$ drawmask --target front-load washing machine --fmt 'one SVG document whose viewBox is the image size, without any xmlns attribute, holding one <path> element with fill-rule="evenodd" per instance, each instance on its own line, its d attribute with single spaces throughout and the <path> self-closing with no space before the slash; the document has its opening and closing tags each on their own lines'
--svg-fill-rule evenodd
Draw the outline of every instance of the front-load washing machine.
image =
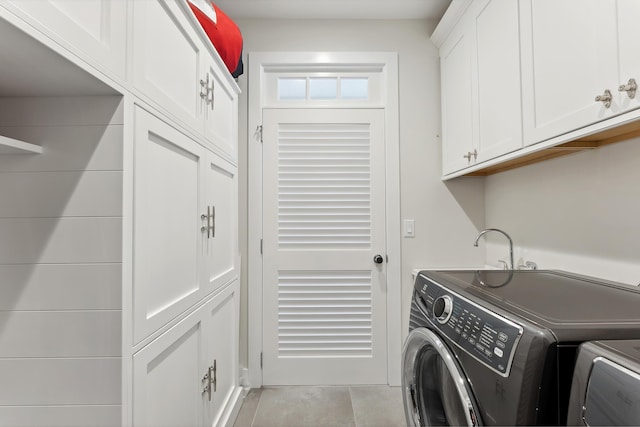
<svg viewBox="0 0 640 427">
<path fill-rule="evenodd" d="M 568 414 L 568 425 L 587 426 L 640 426 L 640 340 L 622 340 L 620 341 L 600 341 L 584 343 L 580 346 L 574 372 Z"/>
<path fill-rule="evenodd" d="M 455 271 L 421 271 L 416 277 L 411 307 L 409 335 L 403 348 L 402 384 L 405 409 L 408 425 L 564 425 L 567 420 L 567 410 L 576 355 L 580 343 L 591 340 L 640 338 L 640 290 L 628 286 L 558 271 L 459 270 Z"/>
</svg>

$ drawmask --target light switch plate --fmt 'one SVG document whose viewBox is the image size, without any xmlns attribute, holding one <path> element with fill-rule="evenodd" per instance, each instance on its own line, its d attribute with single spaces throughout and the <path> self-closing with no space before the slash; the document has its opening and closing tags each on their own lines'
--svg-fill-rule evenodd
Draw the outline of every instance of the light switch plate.
<svg viewBox="0 0 640 427">
<path fill-rule="evenodd" d="M 405 219 L 404 222 L 404 237 L 415 237 L 415 220 L 413 219 Z"/>
</svg>

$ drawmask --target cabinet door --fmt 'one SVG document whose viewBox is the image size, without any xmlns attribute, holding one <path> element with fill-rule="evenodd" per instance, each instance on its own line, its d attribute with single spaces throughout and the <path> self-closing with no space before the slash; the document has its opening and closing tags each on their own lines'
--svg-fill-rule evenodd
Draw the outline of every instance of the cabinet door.
<svg viewBox="0 0 640 427">
<path fill-rule="evenodd" d="M 134 338 L 136 343 L 168 322 L 203 297 L 205 292 L 201 283 L 202 220 L 201 193 L 204 188 L 204 169 L 206 151 L 198 144 L 175 129 L 140 108 L 135 108 L 134 167 L 134 235 L 133 248 L 134 270 Z"/>
<path fill-rule="evenodd" d="M 127 2 L 122 0 L 48 0 L 36 1 L 10 0 L 11 5 L 17 9 L 31 22 L 62 44 L 76 50 L 84 57 L 88 57 L 97 63 L 101 68 L 105 68 L 121 79 L 125 77 L 127 19 Z"/>
<path fill-rule="evenodd" d="M 205 55 L 199 37 L 181 8 L 181 2 L 170 0 L 146 0 L 133 2 L 133 52 L 132 59 L 134 86 L 145 96 L 151 99 L 158 108 L 164 109 L 187 125 L 199 131 L 202 129 L 202 113 L 204 102 L 201 93 L 206 97 L 206 87 L 199 82 L 204 78 L 201 72 L 201 65 Z"/>
<path fill-rule="evenodd" d="M 493 0 L 484 3 L 475 20 L 476 31 L 478 103 L 477 162 L 488 160 L 522 147 L 521 87 L 520 82 L 520 44 L 518 2 L 511 0 Z"/>
<path fill-rule="evenodd" d="M 636 0 L 617 0 L 618 26 L 618 47 L 620 67 L 618 85 L 626 85 L 630 79 L 634 79 L 637 85 L 640 85 L 640 50 L 640 26 L 638 22 L 638 17 L 640 17 L 640 2 Z M 620 104 L 622 109 L 626 111 L 640 107 L 640 88 L 632 99 L 629 97 L 626 91 L 620 92 Z"/>
<path fill-rule="evenodd" d="M 142 349 L 133 356 L 133 425 L 155 427 L 198 426 L 203 424 L 202 401 L 204 395 L 203 388 L 207 382 L 203 379 L 205 372 L 202 361 L 202 350 L 204 343 L 202 315 L 196 311 Z"/>
<path fill-rule="evenodd" d="M 237 400 L 240 389 L 238 376 L 239 316 L 239 285 L 237 281 L 230 286 L 226 288 L 206 306 L 206 341 L 207 355 L 204 362 L 213 368 L 213 380 L 211 401 L 205 401 L 204 420 L 204 425 L 209 426 L 227 425 Z"/>
<path fill-rule="evenodd" d="M 208 293 L 223 285 L 227 284 L 237 276 L 236 262 L 238 258 L 238 225 L 237 171 L 236 167 L 209 151 L 206 163 L 205 181 L 205 194 L 203 201 L 206 206 L 203 210 L 209 217 L 208 224 L 209 230 L 202 236 L 205 240 L 204 255 L 205 256 L 203 281 L 206 285 Z"/>
<path fill-rule="evenodd" d="M 207 139 L 219 148 L 233 160 L 237 160 L 237 129 L 238 125 L 237 114 L 237 94 L 229 86 L 223 77 L 226 70 L 221 70 L 212 59 L 207 64 L 207 68 L 205 74 L 209 80 L 210 90 L 204 114 L 205 116 L 205 135 Z"/>
<path fill-rule="evenodd" d="M 607 109 L 602 102 L 595 102 L 595 96 L 603 94 L 606 88 L 615 96 L 618 82 L 615 0 L 566 0 L 559 2 L 555 0 L 530 0 L 523 3 L 521 24 L 523 31 L 522 53 L 523 57 L 523 111 L 525 143 L 529 144 L 539 142 L 607 118 L 620 111 L 620 106 L 616 101 Z"/>
<path fill-rule="evenodd" d="M 472 49 L 473 41 L 471 36 L 462 30 L 466 26 L 461 22 L 441 49 L 442 103 L 442 138 L 443 174 L 451 173 L 469 166 L 469 159 L 464 157 L 473 150 L 473 106 L 475 102 L 472 80 Z"/>
</svg>

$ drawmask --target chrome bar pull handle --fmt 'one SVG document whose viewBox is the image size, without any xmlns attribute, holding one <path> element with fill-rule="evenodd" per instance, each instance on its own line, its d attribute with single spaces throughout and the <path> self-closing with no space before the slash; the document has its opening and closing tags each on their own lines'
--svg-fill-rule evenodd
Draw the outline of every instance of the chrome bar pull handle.
<svg viewBox="0 0 640 427">
<path fill-rule="evenodd" d="M 211 371 L 210 370 L 210 375 L 213 387 L 213 391 L 216 392 L 217 390 L 217 360 L 214 360 L 214 363 L 212 367 L 210 367 Z"/>
<path fill-rule="evenodd" d="M 212 394 L 211 385 L 211 378 L 210 374 L 211 370 L 209 369 L 208 369 L 201 381 L 201 383 L 203 387 L 202 394 L 207 393 L 208 395 L 208 400 L 211 401 L 211 392 Z"/>
<path fill-rule="evenodd" d="M 204 214 L 202 214 L 200 218 L 201 218 L 201 221 L 205 221 L 206 219 L 208 222 L 208 216 Z M 203 233 L 208 230 L 208 223 L 207 226 L 201 226 L 201 232 Z"/>
<path fill-rule="evenodd" d="M 215 215 L 216 217 L 215 210 L 215 206 L 212 205 L 211 208 L 211 226 L 210 224 L 211 237 L 215 237 L 215 226 L 216 228 L 215 221 Z"/>
<path fill-rule="evenodd" d="M 208 98 L 209 88 L 209 75 L 207 72 L 206 80 L 202 79 L 200 79 L 201 90 L 199 96 L 200 94 L 201 99 L 206 99 Z M 208 104 L 208 99 L 207 102 Z"/>
<path fill-rule="evenodd" d="M 207 74 L 207 104 L 211 106 L 210 107 L 213 112 L 214 108 L 214 91 L 215 79 L 213 78 L 211 79 L 211 83 L 210 88 L 208 84 L 209 80 L 209 74 Z"/>
<path fill-rule="evenodd" d="M 597 102 L 601 102 L 604 104 L 605 108 L 610 108 L 611 106 L 611 102 L 613 98 L 611 93 L 608 89 L 606 90 L 605 90 L 603 95 L 599 95 L 595 97 L 595 101 Z"/>
<path fill-rule="evenodd" d="M 626 85 L 620 85 L 618 89 L 619 92 L 627 92 L 628 97 L 631 99 L 635 98 L 636 91 L 637 89 L 637 85 L 635 79 L 631 78 Z"/>
</svg>

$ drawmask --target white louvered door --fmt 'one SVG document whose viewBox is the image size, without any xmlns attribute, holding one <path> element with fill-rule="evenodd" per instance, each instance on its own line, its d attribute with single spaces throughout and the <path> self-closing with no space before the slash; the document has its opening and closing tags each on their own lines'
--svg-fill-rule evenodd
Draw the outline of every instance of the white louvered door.
<svg viewBox="0 0 640 427">
<path fill-rule="evenodd" d="M 387 384 L 386 339 L 386 263 L 375 264 L 372 257 L 377 254 L 385 255 L 385 226 L 384 111 L 380 109 L 264 109 L 263 114 L 263 231 L 263 384 L 268 385 Z"/>
</svg>

